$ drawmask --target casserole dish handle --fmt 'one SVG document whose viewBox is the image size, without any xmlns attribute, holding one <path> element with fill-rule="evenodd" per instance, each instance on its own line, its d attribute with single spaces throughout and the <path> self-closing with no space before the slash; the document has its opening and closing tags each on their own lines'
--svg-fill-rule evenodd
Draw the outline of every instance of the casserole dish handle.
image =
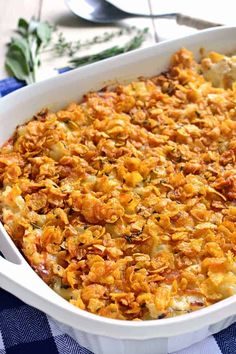
<svg viewBox="0 0 236 354">
<path fill-rule="evenodd" d="M 1 256 L 0 257 L 0 287 L 16 296 L 28 304 L 35 307 L 39 308 L 47 313 L 52 314 L 54 305 L 58 309 L 61 305 L 63 308 L 72 307 L 69 303 L 51 289 L 34 271 L 28 264 L 23 261 L 17 264 L 9 261 Z"/>
</svg>

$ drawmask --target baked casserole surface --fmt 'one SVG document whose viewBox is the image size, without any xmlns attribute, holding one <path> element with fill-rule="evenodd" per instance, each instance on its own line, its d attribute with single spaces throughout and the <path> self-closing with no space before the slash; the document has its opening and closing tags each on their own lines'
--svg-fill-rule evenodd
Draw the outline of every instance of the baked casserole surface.
<svg viewBox="0 0 236 354">
<path fill-rule="evenodd" d="M 207 54 L 199 64 L 194 59 L 192 53 L 184 48 L 173 55 L 168 71 L 152 78 L 143 78 L 126 85 L 121 85 L 86 94 L 80 104 L 72 103 L 65 109 L 55 113 L 44 110 L 34 116 L 32 120 L 16 129 L 15 133 L 0 150 L 0 198 L 1 218 L 6 230 L 39 276 L 54 290 L 77 307 L 99 315 L 117 319 L 130 320 L 160 319 L 190 312 L 212 304 L 236 293 L 236 86 L 234 82 L 234 65 L 231 59 L 217 53 Z M 222 71 L 226 64 L 228 71 Z"/>
</svg>

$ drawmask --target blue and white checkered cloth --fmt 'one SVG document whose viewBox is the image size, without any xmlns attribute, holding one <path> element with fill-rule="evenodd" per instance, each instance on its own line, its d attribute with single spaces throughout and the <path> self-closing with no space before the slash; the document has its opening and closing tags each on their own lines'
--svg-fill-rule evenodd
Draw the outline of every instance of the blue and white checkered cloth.
<svg viewBox="0 0 236 354">
<path fill-rule="evenodd" d="M 0 289 L 0 354 L 40 354 L 44 353 L 57 354 L 92 354 L 89 350 L 85 349 L 70 337 L 64 333 L 57 327 L 56 323 L 45 314 L 25 304 L 12 295 Z M 216 334 L 209 337 L 203 341 L 188 348 L 172 354 L 236 354 L 236 323 L 226 329 Z M 12 78 L 8 78 L 0 81 L 0 98 L 13 91 L 21 88 L 24 84 Z M 64 69 L 59 72 L 63 72 L 69 69 Z"/>
</svg>

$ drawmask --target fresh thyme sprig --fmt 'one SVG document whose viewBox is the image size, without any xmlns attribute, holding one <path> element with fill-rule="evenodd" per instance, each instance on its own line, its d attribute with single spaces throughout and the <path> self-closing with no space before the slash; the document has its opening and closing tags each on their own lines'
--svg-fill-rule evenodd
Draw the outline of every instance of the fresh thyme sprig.
<svg viewBox="0 0 236 354">
<path fill-rule="evenodd" d="M 52 52 L 59 56 L 66 55 L 72 57 L 80 50 L 85 48 L 87 49 L 94 45 L 105 43 L 112 40 L 112 39 L 120 37 L 124 35 L 129 35 L 134 33 L 135 34 L 139 32 L 139 29 L 135 26 L 130 26 L 132 27 L 127 27 L 120 29 L 116 31 L 109 32 L 105 32 L 101 35 L 94 36 L 93 38 L 83 41 L 79 40 L 73 41 L 69 41 L 65 38 L 64 34 L 60 32 L 58 36 L 57 41 L 49 48 L 43 51 L 43 53 Z"/>
<path fill-rule="evenodd" d="M 131 51 L 140 47 L 144 41 L 147 33 L 148 32 L 148 28 L 144 28 L 143 30 L 139 30 L 137 34 L 126 44 L 123 46 L 114 46 L 104 50 L 95 54 L 76 58 L 74 58 L 69 61 L 72 65 L 74 67 L 78 67 L 83 65 L 88 64 L 108 58 Z"/>
</svg>

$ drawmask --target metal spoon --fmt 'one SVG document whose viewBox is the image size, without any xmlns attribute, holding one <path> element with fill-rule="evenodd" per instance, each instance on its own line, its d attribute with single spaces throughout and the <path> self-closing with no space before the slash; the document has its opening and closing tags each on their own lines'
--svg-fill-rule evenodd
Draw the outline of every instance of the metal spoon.
<svg viewBox="0 0 236 354">
<path fill-rule="evenodd" d="M 191 17 L 176 13 L 154 14 L 155 15 L 146 14 L 130 13 L 122 10 L 118 8 L 112 4 L 104 0 L 65 0 L 68 6 L 73 13 L 78 16 L 86 20 L 91 22 L 107 24 L 119 21 L 128 18 L 136 17 L 153 18 L 171 18 L 176 19 L 178 24 L 185 24 L 188 26 L 200 29 L 211 27 L 219 26 L 221 24 L 218 24 L 196 18 Z"/>
<path fill-rule="evenodd" d="M 119 9 L 110 3 L 103 0 L 66 0 L 66 2 L 73 13 L 82 18 L 89 21 L 99 23 L 110 23 L 125 19 L 125 18 L 138 17 L 143 17 L 150 18 L 152 15 L 142 14 L 129 13 L 120 9 Z M 158 15 L 154 17 L 161 18 L 175 18 L 176 13 L 167 14 Z"/>
</svg>

